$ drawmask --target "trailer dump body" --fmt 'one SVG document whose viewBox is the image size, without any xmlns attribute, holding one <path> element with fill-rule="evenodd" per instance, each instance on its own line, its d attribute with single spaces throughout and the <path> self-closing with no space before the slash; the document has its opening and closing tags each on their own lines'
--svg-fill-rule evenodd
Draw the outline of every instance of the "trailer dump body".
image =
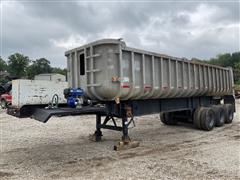
<svg viewBox="0 0 240 180">
<path fill-rule="evenodd" d="M 118 98 L 122 100 L 152 99 L 184 97 L 205 96 L 216 96 L 231 95 L 233 92 L 233 82 L 232 69 L 194 62 L 187 60 L 165 55 L 127 47 L 123 41 L 110 39 L 104 39 L 74 49 L 66 52 L 68 68 L 69 87 L 79 87 L 83 88 L 88 97 L 93 100 L 109 101 Z"/>
</svg>

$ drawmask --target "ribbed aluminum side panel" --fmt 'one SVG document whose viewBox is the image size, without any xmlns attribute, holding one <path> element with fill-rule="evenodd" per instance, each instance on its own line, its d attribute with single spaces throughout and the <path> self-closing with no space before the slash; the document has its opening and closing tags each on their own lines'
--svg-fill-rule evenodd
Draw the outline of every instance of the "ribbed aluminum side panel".
<svg viewBox="0 0 240 180">
<path fill-rule="evenodd" d="M 137 49 L 126 47 L 124 42 L 116 40 L 100 40 L 69 51 L 65 53 L 67 57 L 68 65 L 68 79 L 70 87 L 79 87 L 83 88 L 89 98 L 97 100 L 113 100 L 119 97 L 121 100 L 134 99 L 142 99 L 165 98 L 200 96 L 219 96 L 231 94 L 233 93 L 233 76 L 231 68 L 223 68 L 206 64 L 195 63 L 190 61 Z M 81 54 L 84 54 L 85 70 L 85 75 L 80 75 L 81 64 L 79 59 Z"/>
</svg>

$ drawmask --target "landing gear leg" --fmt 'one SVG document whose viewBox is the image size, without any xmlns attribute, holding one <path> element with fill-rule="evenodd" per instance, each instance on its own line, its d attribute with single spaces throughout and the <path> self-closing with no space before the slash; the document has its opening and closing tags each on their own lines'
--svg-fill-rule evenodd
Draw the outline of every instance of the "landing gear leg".
<svg viewBox="0 0 240 180">
<path fill-rule="evenodd" d="M 96 117 L 96 132 L 95 130 L 94 134 L 90 135 L 90 140 L 96 141 L 97 142 L 101 141 L 103 134 L 102 136 L 101 125 L 101 116 L 97 114 Z"/>
<path fill-rule="evenodd" d="M 122 137 L 122 141 L 121 141 L 116 145 L 114 146 L 114 150 L 123 150 L 137 147 L 139 146 L 139 142 L 137 141 L 131 141 L 131 140 L 128 134 L 128 128 L 129 124 L 127 116 L 123 116 L 125 117 L 122 117 L 122 131 L 123 135 Z"/>
<path fill-rule="evenodd" d="M 128 124 L 127 117 L 123 117 L 122 120 L 122 130 L 123 134 L 122 139 L 123 142 L 127 143 L 131 141 L 129 136 L 128 135 Z"/>
</svg>

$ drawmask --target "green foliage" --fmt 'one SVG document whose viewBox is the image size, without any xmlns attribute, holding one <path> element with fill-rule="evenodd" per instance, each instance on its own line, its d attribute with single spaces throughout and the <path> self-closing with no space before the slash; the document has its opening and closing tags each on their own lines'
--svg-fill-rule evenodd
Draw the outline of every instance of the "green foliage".
<svg viewBox="0 0 240 180">
<path fill-rule="evenodd" d="M 14 53 L 16 54 L 13 54 L 8 57 L 8 62 L 6 63 L 0 56 L 0 72 L 3 71 L 11 78 L 21 78 L 26 77 L 30 79 L 33 79 L 35 75 L 45 73 L 56 73 L 61 74 L 67 76 L 67 69 L 63 69 L 55 67 L 51 67 L 50 61 L 45 58 L 40 58 L 30 62 L 29 57 L 19 53 Z M 4 83 L 9 81 L 8 77 L 2 77 L 4 76 L 0 77 L 0 84 Z"/>
<path fill-rule="evenodd" d="M 55 67 L 53 68 L 52 69 L 52 73 L 56 73 L 61 74 L 65 76 L 67 79 L 67 69 L 65 68 L 63 69 Z"/>
<path fill-rule="evenodd" d="M 7 69 L 7 64 L 1 57 L 0 55 L 0 71 L 6 71 Z"/>
<path fill-rule="evenodd" d="M 228 54 L 230 53 L 222 54 L 218 55 L 216 58 L 213 58 L 209 60 L 209 63 L 222 66 L 225 67 L 229 67 L 227 66 L 234 68 L 240 64 L 240 52 L 234 52 L 236 53 Z"/>
<path fill-rule="evenodd" d="M 8 58 L 8 71 L 10 74 L 10 76 L 20 78 L 25 76 L 26 74 L 26 70 L 30 61 L 28 57 L 23 55 L 23 54 L 16 53 L 11 55 Z"/>
<path fill-rule="evenodd" d="M 0 55 L 0 84 L 4 84 L 9 81 L 6 77 L 8 73 L 7 72 L 7 65 L 6 61 L 4 61 L 1 57 Z"/>
<path fill-rule="evenodd" d="M 10 75 L 11 78 L 19 78 L 26 77 L 30 79 L 33 79 L 35 75 L 45 73 L 57 73 L 62 74 L 66 76 L 67 75 L 67 71 L 68 70 L 54 67 L 51 67 L 50 61 L 45 58 L 35 59 L 37 60 L 31 61 L 30 61 L 28 57 L 24 55 L 19 53 L 17 53 L 10 55 L 8 58 L 8 63 L 6 63 L 0 56 L 0 71 L 7 71 Z M 6 82 L 5 81 L 4 79 L 0 79 L 0 83 L 2 81 Z"/>
<path fill-rule="evenodd" d="M 235 86 L 235 90 L 240 91 L 240 84 L 236 85 Z"/>
<path fill-rule="evenodd" d="M 0 85 L 3 85 L 7 83 L 8 81 L 9 83 L 9 80 L 5 78 L 0 78 Z"/>
<path fill-rule="evenodd" d="M 52 71 L 52 69 L 50 65 L 50 61 L 48 61 L 48 60 L 44 58 L 40 58 L 40 59 L 35 60 L 37 61 L 32 61 L 32 64 L 28 67 L 27 68 L 27 74 L 28 78 L 33 79 L 35 75 L 45 73 L 51 73 Z"/>
<path fill-rule="evenodd" d="M 52 72 L 55 73 L 61 74 L 67 76 L 67 69 L 65 68 L 63 69 L 55 67 L 53 69 L 52 67 Z"/>
</svg>

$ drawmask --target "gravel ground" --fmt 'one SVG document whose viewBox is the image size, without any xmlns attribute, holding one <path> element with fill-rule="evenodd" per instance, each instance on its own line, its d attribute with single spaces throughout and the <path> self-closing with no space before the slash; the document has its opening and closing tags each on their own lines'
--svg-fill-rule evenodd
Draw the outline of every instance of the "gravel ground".
<svg viewBox="0 0 240 180">
<path fill-rule="evenodd" d="M 118 132 L 107 130 L 103 130 L 103 141 L 98 143 L 90 141 L 87 136 L 95 130 L 95 116 L 70 117 L 52 118 L 48 123 L 44 124 L 29 118 L 19 119 L 9 116 L 4 111 L 0 111 L 1 135 L 0 172 L 0 179 L 229 179 L 240 179 L 240 101 L 238 101 L 234 122 L 208 132 L 193 129 L 191 125 L 182 124 L 178 126 L 166 126 L 161 123 L 157 115 L 145 116 L 137 119 L 136 122 L 137 127 L 130 130 L 130 135 L 132 139 L 140 141 L 140 147 L 122 151 L 113 151 L 113 147 L 122 135 Z"/>
</svg>

